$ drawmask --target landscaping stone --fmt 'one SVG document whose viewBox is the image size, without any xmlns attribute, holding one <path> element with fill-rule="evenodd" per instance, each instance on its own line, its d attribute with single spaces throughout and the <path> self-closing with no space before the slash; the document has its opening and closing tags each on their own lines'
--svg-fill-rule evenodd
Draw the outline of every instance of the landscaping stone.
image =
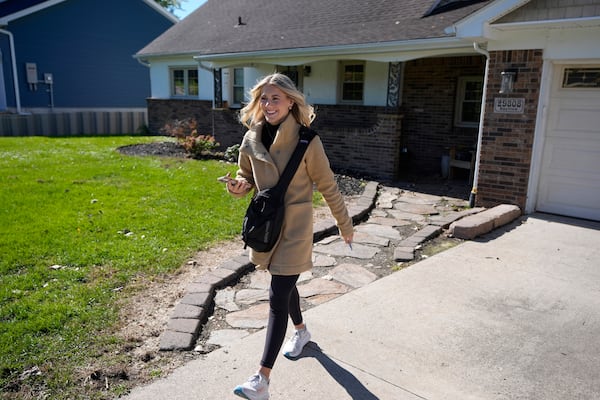
<svg viewBox="0 0 600 400">
<path fill-rule="evenodd" d="M 347 286 L 339 282 L 334 281 L 321 278 L 317 278 L 312 280 L 306 284 L 298 285 L 299 295 L 304 298 L 307 298 L 319 295 L 329 295 L 334 294 L 338 295 L 346 293 L 349 290 Z"/>
<path fill-rule="evenodd" d="M 265 327 L 268 321 L 269 305 L 268 303 L 264 303 L 253 306 L 245 310 L 229 313 L 226 315 L 226 322 L 232 327 L 246 329 L 257 329 Z"/>
<path fill-rule="evenodd" d="M 317 254 L 313 263 L 314 267 L 330 267 L 335 265 L 337 260 L 333 257 Z"/>
<path fill-rule="evenodd" d="M 374 236 L 384 237 L 389 239 L 396 240 L 401 240 L 401 235 L 397 230 L 392 227 L 388 226 L 383 226 L 371 223 L 366 223 L 355 228 L 356 232 L 361 232 L 370 234 Z"/>
<path fill-rule="evenodd" d="M 159 345 L 159 350 L 162 351 L 186 350 L 190 350 L 194 347 L 195 339 L 195 335 L 188 333 L 178 332 L 166 330 L 161 337 Z"/>
<path fill-rule="evenodd" d="M 249 335 L 249 331 L 238 329 L 221 329 L 223 330 L 212 331 L 208 339 L 207 344 L 217 345 L 222 347 L 230 345 L 236 341 L 241 339 Z"/>
<path fill-rule="evenodd" d="M 440 213 L 433 205 L 429 204 L 418 204 L 410 203 L 398 202 L 394 205 L 394 209 L 404 212 L 412 214 L 425 215 L 435 215 Z"/>
<path fill-rule="evenodd" d="M 179 302 L 183 304 L 193 305 L 197 306 L 204 307 L 208 306 L 212 301 L 213 297 L 211 292 L 201 292 L 197 293 L 187 293 Z"/>
<path fill-rule="evenodd" d="M 214 300 L 217 307 L 224 309 L 231 312 L 240 310 L 240 307 L 235 303 L 236 292 L 233 288 L 229 287 L 217 291 Z"/>
<path fill-rule="evenodd" d="M 269 293 L 267 289 L 243 289 L 235 293 L 235 302 L 245 305 L 248 305 L 263 301 L 269 301 Z"/>
<path fill-rule="evenodd" d="M 409 225 L 413 223 L 410 221 L 392 218 L 380 216 L 376 216 L 375 217 L 371 217 L 368 221 L 369 223 L 381 225 L 395 227 L 399 227 Z"/>
<path fill-rule="evenodd" d="M 372 235 L 368 233 L 358 230 L 354 235 L 353 243 L 359 243 L 371 245 L 381 246 L 388 247 L 390 240 L 384 237 Z"/>
<path fill-rule="evenodd" d="M 354 288 L 361 287 L 377 279 L 376 275 L 359 265 L 353 264 L 342 264 L 332 269 L 331 274 L 334 279 L 338 281 Z"/>
<path fill-rule="evenodd" d="M 503 204 L 473 215 L 466 217 L 455 222 L 450 225 L 450 233 L 458 238 L 465 239 L 472 239 L 478 236 L 489 232 L 516 219 L 521 215 L 521 211 L 519 207 L 514 205 Z"/>
<path fill-rule="evenodd" d="M 190 334 L 195 335 L 200 331 L 201 321 L 197 319 L 172 318 L 171 318 L 168 323 L 167 330 L 170 331 L 186 333 Z"/>
<path fill-rule="evenodd" d="M 258 289 L 269 289 L 270 285 L 271 277 L 269 272 L 264 270 L 256 270 L 251 273 L 249 288 Z"/>
<path fill-rule="evenodd" d="M 323 246 L 315 246 L 313 250 L 316 252 L 326 254 L 332 256 L 343 256 L 361 259 L 371 259 L 381 250 L 377 247 L 368 246 L 357 243 L 352 244 L 352 249 L 345 243 L 339 240 L 338 242 Z"/>
<path fill-rule="evenodd" d="M 171 318 L 183 318 L 203 320 L 205 315 L 205 308 L 203 307 L 192 305 L 180 303 L 176 305 L 176 306 L 172 313 Z"/>
</svg>

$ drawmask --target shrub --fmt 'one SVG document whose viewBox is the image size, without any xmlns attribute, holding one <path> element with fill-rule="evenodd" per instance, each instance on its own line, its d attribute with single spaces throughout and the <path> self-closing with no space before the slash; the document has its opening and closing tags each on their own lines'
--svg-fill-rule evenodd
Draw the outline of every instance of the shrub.
<svg viewBox="0 0 600 400">
<path fill-rule="evenodd" d="M 240 144 L 236 144 L 227 148 L 224 154 L 225 161 L 226 160 L 230 162 L 236 162 L 238 159 L 239 154 Z"/>
<path fill-rule="evenodd" d="M 213 152 L 219 145 L 219 144 L 212 135 L 203 135 L 198 133 L 198 123 L 193 117 L 181 120 L 173 120 L 172 122 L 165 124 L 161 131 L 165 134 L 175 137 L 177 140 L 192 157 L 199 158 Z"/>
</svg>

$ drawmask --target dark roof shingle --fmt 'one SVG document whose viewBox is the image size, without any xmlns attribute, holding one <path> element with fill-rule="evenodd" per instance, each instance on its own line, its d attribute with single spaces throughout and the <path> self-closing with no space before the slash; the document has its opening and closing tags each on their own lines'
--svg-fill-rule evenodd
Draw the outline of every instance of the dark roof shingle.
<svg viewBox="0 0 600 400">
<path fill-rule="evenodd" d="M 207 55 L 298 48 L 351 45 L 447 37 L 444 29 L 492 1 L 483 1 L 427 17 L 423 17 L 432 7 L 434 0 L 365 0 L 358 2 L 354 0 L 252 0 L 210 0 L 138 52 L 138 56 L 162 54 L 184 54 Z M 245 25 L 237 26 L 239 16 Z"/>
</svg>

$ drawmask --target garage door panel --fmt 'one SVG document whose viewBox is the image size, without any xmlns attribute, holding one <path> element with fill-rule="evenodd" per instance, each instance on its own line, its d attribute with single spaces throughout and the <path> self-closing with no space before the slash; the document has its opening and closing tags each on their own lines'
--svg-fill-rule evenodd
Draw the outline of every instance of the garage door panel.
<svg viewBox="0 0 600 400">
<path fill-rule="evenodd" d="M 600 103 L 596 108 L 582 109 L 562 108 L 555 114 L 558 116 L 555 127 L 552 133 L 568 133 L 575 134 L 579 132 L 582 132 L 590 134 L 598 134 L 598 132 L 591 131 L 588 127 L 600 127 Z"/>
<path fill-rule="evenodd" d="M 541 197 L 545 199 L 543 206 L 543 211 L 560 214 L 570 215 L 574 217 L 590 219 L 598 219 L 598 203 L 600 200 L 600 181 L 594 180 L 587 182 L 579 180 L 575 181 L 569 177 L 555 177 L 547 181 L 541 193 Z"/>
<path fill-rule="evenodd" d="M 571 216 L 596 220 L 600 220 L 600 88 L 574 89 L 562 87 L 563 68 L 556 68 L 553 84 L 553 89 L 549 104 L 547 123 L 536 206 L 538 210 Z"/>
<path fill-rule="evenodd" d="M 566 176 L 586 178 L 597 177 L 600 170 L 600 141 L 591 144 L 584 140 L 568 140 L 564 139 L 560 140 L 557 139 L 550 142 L 547 147 L 545 170 L 550 173 Z"/>
</svg>

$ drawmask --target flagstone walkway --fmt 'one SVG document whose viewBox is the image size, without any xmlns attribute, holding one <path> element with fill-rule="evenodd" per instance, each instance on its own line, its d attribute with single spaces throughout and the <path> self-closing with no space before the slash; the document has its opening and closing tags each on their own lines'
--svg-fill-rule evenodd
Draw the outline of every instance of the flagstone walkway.
<svg viewBox="0 0 600 400">
<path fill-rule="evenodd" d="M 298 284 L 303 309 L 310 308 L 365 285 L 402 268 L 402 263 L 413 261 L 416 253 L 425 242 L 438 236 L 453 222 L 465 216 L 480 212 L 482 208 L 468 208 L 468 201 L 458 198 L 427 194 L 395 187 L 381 186 L 375 182 L 369 182 L 361 196 L 347 205 L 355 223 L 355 236 L 351 248 L 336 234 L 337 230 L 333 219 L 319 221 L 314 228 L 316 242 L 313 249 L 314 269 L 301 275 Z M 268 294 L 270 277 L 268 272 L 255 270 L 248 260 L 247 252 L 243 252 L 221 265 L 216 266 L 189 285 L 186 293 L 174 309 L 166 329 L 161 336 L 160 350 L 192 350 L 208 352 L 248 335 L 266 326 L 268 314 Z"/>
</svg>

